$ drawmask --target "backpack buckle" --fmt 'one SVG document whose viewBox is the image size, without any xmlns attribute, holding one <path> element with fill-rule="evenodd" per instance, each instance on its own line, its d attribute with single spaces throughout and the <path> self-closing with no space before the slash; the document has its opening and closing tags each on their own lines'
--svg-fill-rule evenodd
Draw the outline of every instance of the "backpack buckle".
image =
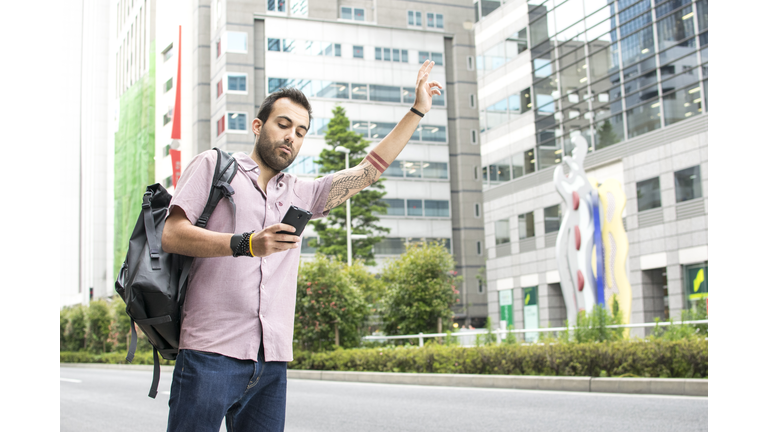
<svg viewBox="0 0 768 432">
<path fill-rule="evenodd" d="M 148 191 L 144 193 L 142 203 L 142 209 L 147 209 L 151 208 L 151 204 L 152 192 Z"/>
<path fill-rule="evenodd" d="M 220 183 L 216 186 L 223 190 L 223 193 L 228 197 L 236 193 L 230 184 L 225 182 L 218 182 Z"/>
</svg>

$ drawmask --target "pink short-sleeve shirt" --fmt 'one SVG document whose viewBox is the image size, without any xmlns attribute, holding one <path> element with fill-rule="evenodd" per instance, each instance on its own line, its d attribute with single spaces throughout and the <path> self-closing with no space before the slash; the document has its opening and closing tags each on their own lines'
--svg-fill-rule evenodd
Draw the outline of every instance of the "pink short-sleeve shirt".
<svg viewBox="0 0 768 432">
<path fill-rule="evenodd" d="M 264 258 L 235 257 L 196 258 L 193 263 L 182 313 L 180 348 L 216 353 L 239 359 L 256 361 L 260 344 L 263 340 L 265 361 L 291 361 L 298 268 L 300 256 L 300 247 L 270 255 Z M 235 153 L 239 170 L 232 182 L 236 207 L 236 228 L 238 234 L 253 230 L 257 232 L 280 222 L 291 205 L 311 211 L 314 218 L 328 216 L 324 210 L 332 181 L 332 175 L 312 180 L 300 179 L 293 175 L 281 173 L 272 178 L 263 192 L 257 185 L 260 167 L 245 153 Z M 176 206 L 182 209 L 191 223 L 195 223 L 200 216 L 207 201 L 217 156 L 212 149 L 196 156 L 182 174 L 170 204 L 171 209 Z M 206 229 L 232 234 L 232 208 L 227 199 L 222 199 L 210 217 Z"/>
</svg>

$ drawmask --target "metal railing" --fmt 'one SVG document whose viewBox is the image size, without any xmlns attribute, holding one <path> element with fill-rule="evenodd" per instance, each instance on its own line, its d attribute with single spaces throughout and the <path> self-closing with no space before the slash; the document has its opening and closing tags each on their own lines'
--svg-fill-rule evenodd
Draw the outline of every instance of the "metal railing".
<svg viewBox="0 0 768 432">
<path fill-rule="evenodd" d="M 449 333 L 420 333 L 413 335 L 403 335 L 381 336 L 373 335 L 363 337 L 363 340 L 382 342 L 386 340 L 407 339 L 419 339 L 419 346 L 423 347 L 425 338 L 447 337 Z M 500 343 L 504 335 L 511 333 L 534 333 L 567 331 L 573 331 L 578 327 L 561 327 L 530 329 L 497 329 L 489 332 L 496 335 L 497 343 Z M 660 326 L 661 327 L 672 325 L 691 324 L 708 324 L 708 319 L 702 320 L 680 321 L 674 322 L 668 321 L 662 322 L 613 325 L 604 326 L 610 329 L 621 328 L 643 328 Z M 451 337 L 461 338 L 489 334 L 488 330 L 484 329 L 477 329 L 473 330 L 461 329 L 464 331 L 451 332 Z"/>
</svg>

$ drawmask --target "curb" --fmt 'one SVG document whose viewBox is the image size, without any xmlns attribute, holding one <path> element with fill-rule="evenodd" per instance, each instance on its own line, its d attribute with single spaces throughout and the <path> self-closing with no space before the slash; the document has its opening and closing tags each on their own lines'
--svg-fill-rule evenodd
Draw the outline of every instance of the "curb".
<svg viewBox="0 0 768 432">
<path fill-rule="evenodd" d="M 488 375 L 470 374 L 436 374 L 412 373 L 321 371 L 305 370 L 288 370 L 288 379 L 302 379 L 338 381 L 418 385 L 537 390 L 607 393 L 667 395 L 688 396 L 708 396 L 708 379 L 652 378 L 602 378 L 580 377 L 539 376 Z"/>
<path fill-rule="evenodd" d="M 604 378 L 582 377 L 498 375 L 463 374 L 397 373 L 391 372 L 358 372 L 299 370 L 289 369 L 286 376 L 290 379 L 302 379 L 331 381 L 438 386 L 560 391 L 604 393 L 666 395 L 708 397 L 708 379 L 654 378 Z M 153 371 L 153 365 L 137 365 L 90 363 L 59 363 L 63 367 Z M 161 372 L 172 373 L 174 366 L 161 365 Z"/>
</svg>

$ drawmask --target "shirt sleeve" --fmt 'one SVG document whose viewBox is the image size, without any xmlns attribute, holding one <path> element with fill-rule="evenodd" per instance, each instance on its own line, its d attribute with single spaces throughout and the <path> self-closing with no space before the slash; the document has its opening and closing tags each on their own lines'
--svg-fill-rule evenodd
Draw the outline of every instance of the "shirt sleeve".
<svg viewBox="0 0 768 432">
<path fill-rule="evenodd" d="M 207 202 L 210 191 L 216 160 L 216 153 L 212 149 L 195 156 L 188 166 L 182 173 L 169 206 L 168 215 L 175 206 L 182 209 L 191 223 L 195 224 L 201 215 Z"/>
<path fill-rule="evenodd" d="M 312 213 L 311 219 L 326 217 L 330 211 L 324 211 L 332 183 L 333 177 L 333 173 L 313 180 L 308 180 L 297 178 L 296 181 L 294 191 L 299 198 L 310 205 L 309 209 Z"/>
</svg>

